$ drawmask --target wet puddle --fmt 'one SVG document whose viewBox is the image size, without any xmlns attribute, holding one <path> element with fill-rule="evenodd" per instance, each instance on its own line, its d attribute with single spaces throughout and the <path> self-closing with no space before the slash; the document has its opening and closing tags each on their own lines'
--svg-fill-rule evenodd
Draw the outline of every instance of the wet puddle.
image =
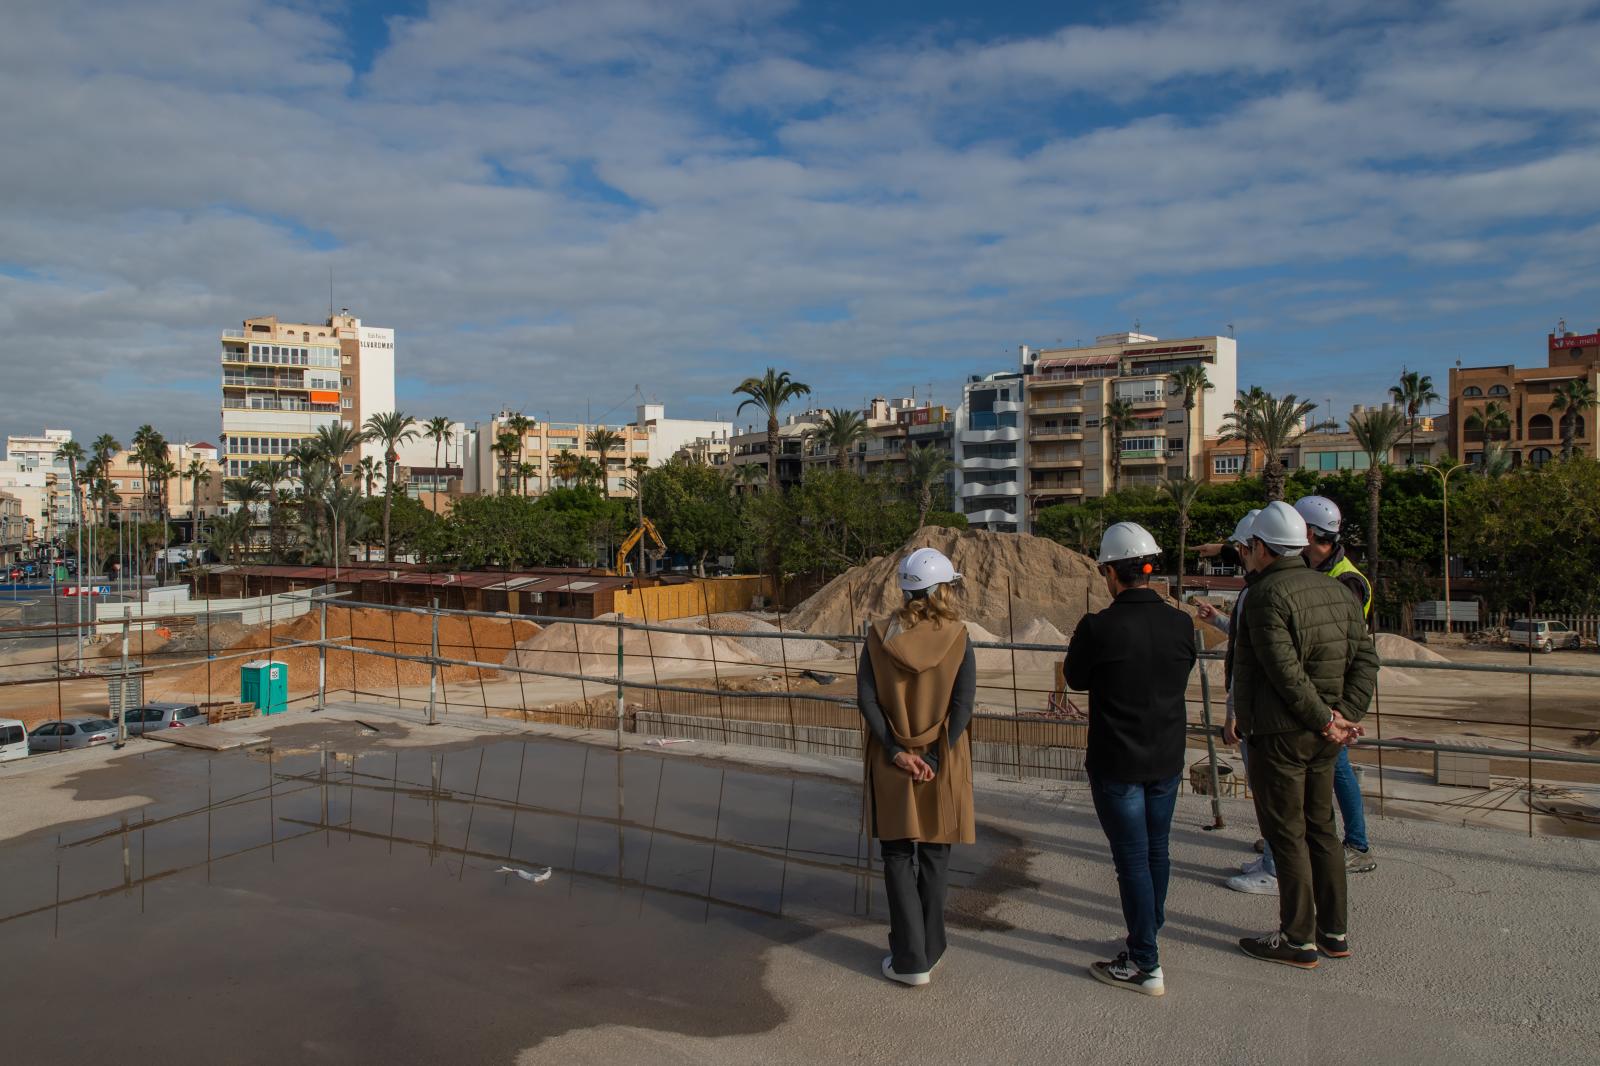
<svg viewBox="0 0 1600 1066">
<path fill-rule="evenodd" d="M 762 986 L 763 952 L 776 943 L 798 943 L 821 926 L 883 917 L 882 888 L 860 829 L 860 790 L 850 784 L 544 740 L 457 747 L 221 753 L 165 752 L 87 773 L 71 783 L 78 795 L 159 795 L 156 804 L 0 845 L 0 1020 L 10 1061 L 387 1062 L 511 1061 L 518 1051 L 566 1030 L 614 1023 L 702 1035 L 767 1031 L 784 1017 Z"/>
</svg>

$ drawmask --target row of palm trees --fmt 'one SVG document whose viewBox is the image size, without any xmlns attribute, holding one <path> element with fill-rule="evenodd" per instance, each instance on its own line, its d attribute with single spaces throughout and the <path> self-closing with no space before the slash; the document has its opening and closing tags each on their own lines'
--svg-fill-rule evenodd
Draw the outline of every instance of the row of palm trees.
<svg viewBox="0 0 1600 1066">
<path fill-rule="evenodd" d="M 569 487 L 576 485 L 604 486 L 608 478 L 610 453 L 622 450 L 627 441 L 623 435 L 606 427 L 595 427 L 585 437 L 587 448 L 600 454 L 598 459 L 563 449 L 550 460 L 550 477 Z M 517 412 L 506 419 L 491 448 L 500 459 L 500 493 L 510 494 L 515 483 L 519 495 L 527 495 L 528 479 L 540 475 L 538 466 L 525 460 L 526 434 L 537 423 Z M 637 456 L 628 464 L 636 477 L 646 464 L 647 460 Z"/>
</svg>

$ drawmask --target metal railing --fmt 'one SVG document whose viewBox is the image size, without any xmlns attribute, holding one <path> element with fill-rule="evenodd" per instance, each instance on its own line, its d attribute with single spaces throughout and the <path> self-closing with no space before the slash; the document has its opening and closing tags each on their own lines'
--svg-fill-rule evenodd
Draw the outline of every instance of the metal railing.
<svg viewBox="0 0 1600 1066">
<path fill-rule="evenodd" d="M 341 601 L 318 595 L 314 622 L 274 620 L 247 632 L 212 618 L 207 601 L 194 601 L 194 611 L 133 624 L 122 639 L 150 700 L 179 699 L 212 704 L 237 702 L 239 659 L 278 654 L 290 657 L 292 704 L 318 709 L 337 698 L 424 710 L 431 722 L 462 714 L 607 730 L 621 740 L 629 734 L 774 747 L 790 751 L 859 756 L 864 740 L 853 691 L 860 632 L 791 632 L 773 615 L 774 631 L 717 630 L 713 617 L 672 623 L 609 618 L 589 619 Z M 1385 660 L 1365 738 L 1351 754 L 1379 811 L 1556 833 L 1600 833 L 1600 757 L 1591 750 L 1600 736 L 1600 667 L 1559 665 L 1528 654 L 1526 663 Z M 972 727 L 974 765 L 987 772 L 1070 783 L 1084 781 L 1088 698 L 1053 681 L 1049 665 L 1065 652 L 1064 645 L 975 640 L 980 657 L 979 710 Z M 39 659 L 0 666 L 0 693 L 44 692 L 35 722 L 104 707 L 105 674 L 78 667 L 60 638 L 74 631 L 58 619 L 53 625 L 0 629 L 0 637 L 40 639 Z M 1245 794 L 1241 764 L 1220 745 L 1219 653 L 1206 652 L 1189 692 L 1191 788 L 1212 794 Z M 831 644 L 828 660 L 796 660 L 789 653 L 796 641 Z M 157 638 L 157 625 L 187 639 Z M 1453 675 L 1470 681 L 1452 687 L 1443 680 Z M 1007 618 L 1007 637 L 1019 627 Z"/>
</svg>

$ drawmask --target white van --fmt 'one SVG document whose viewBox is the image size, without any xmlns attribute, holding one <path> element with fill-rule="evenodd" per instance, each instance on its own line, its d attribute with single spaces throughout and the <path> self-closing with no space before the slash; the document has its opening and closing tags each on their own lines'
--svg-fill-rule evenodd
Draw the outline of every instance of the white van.
<svg viewBox="0 0 1600 1066">
<path fill-rule="evenodd" d="M 0 718 L 0 763 L 29 756 L 28 732 L 20 720 Z"/>
</svg>

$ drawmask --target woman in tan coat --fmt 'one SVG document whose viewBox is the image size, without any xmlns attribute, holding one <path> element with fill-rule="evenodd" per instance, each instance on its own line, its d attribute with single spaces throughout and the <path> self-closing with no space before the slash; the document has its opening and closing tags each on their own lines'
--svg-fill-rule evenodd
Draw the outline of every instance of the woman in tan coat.
<svg viewBox="0 0 1600 1066">
<path fill-rule="evenodd" d="M 884 977 L 911 986 L 926 985 L 946 946 L 944 916 L 950 844 L 975 841 L 970 739 L 966 732 L 972 714 L 977 670 L 965 628 L 951 605 L 949 586 L 961 577 L 942 553 L 925 547 L 910 554 L 900 564 L 898 580 L 907 600 L 898 612 L 870 627 L 858 672 L 858 704 L 867 727 L 865 750 L 865 791 L 867 828 L 880 842 L 890 914 L 890 954 L 881 961 Z"/>
</svg>

